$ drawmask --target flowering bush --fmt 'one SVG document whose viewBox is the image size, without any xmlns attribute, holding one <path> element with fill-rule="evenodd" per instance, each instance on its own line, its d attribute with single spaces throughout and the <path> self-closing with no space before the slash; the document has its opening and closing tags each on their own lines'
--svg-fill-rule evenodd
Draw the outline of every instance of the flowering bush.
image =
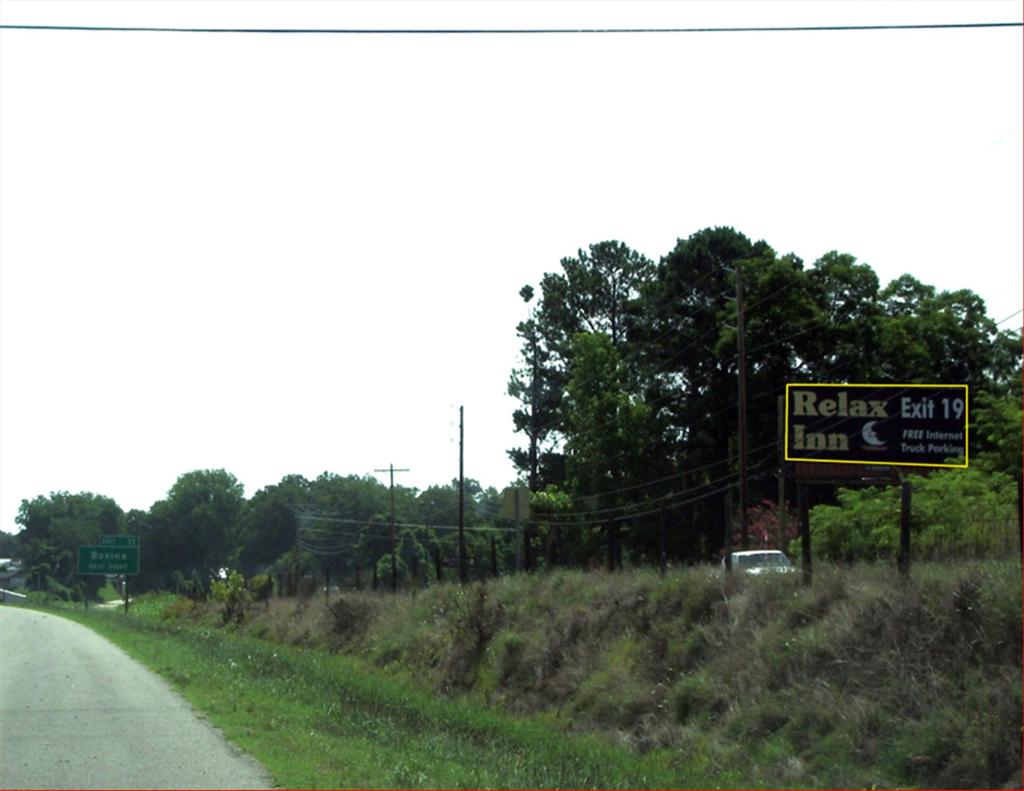
<svg viewBox="0 0 1024 791">
<path fill-rule="evenodd" d="M 779 548 L 785 551 L 791 541 L 799 536 L 799 527 L 796 514 L 787 508 L 785 512 L 786 517 L 785 536 L 780 544 L 780 511 L 776 502 L 764 500 L 757 505 L 751 507 L 747 510 L 749 545 L 751 549 Z M 734 549 L 740 549 L 741 538 L 739 531 L 735 530 L 733 536 Z"/>
</svg>

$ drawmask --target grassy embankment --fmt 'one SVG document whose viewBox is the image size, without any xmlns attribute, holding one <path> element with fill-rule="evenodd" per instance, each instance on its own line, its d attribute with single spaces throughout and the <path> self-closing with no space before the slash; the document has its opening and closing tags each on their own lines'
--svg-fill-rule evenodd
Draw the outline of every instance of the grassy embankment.
<svg viewBox="0 0 1024 791">
<path fill-rule="evenodd" d="M 89 621 L 169 678 L 233 740 L 268 766 L 279 784 L 292 787 L 339 786 L 557 786 L 984 787 L 1021 786 L 1021 569 L 1019 563 L 917 564 L 909 581 L 899 581 L 890 567 L 819 568 L 810 590 L 793 576 L 723 580 L 707 569 L 615 574 L 564 572 L 466 586 L 437 586 L 414 596 L 358 593 L 306 600 L 277 599 L 253 606 L 242 625 L 222 627 L 218 609 L 158 598 L 135 608 L 135 616 L 89 612 Z"/>
</svg>

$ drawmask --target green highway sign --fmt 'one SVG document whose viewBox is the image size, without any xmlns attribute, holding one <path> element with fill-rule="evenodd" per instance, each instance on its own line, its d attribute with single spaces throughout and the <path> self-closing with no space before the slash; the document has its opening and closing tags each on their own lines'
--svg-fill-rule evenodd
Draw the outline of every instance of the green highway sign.
<svg viewBox="0 0 1024 791">
<path fill-rule="evenodd" d="M 99 545 L 105 547 L 109 547 L 113 546 L 118 547 L 139 548 L 139 537 L 128 535 L 104 535 L 99 537 Z"/>
<path fill-rule="evenodd" d="M 139 570 L 139 549 L 137 545 L 135 547 L 112 545 L 103 545 L 91 546 L 87 545 L 78 547 L 78 574 L 87 575 L 102 575 L 113 574 L 136 575 Z"/>
</svg>

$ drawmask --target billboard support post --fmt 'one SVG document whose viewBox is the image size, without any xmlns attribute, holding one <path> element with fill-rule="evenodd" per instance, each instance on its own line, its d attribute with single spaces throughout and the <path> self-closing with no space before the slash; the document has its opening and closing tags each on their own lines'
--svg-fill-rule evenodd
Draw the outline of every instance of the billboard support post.
<svg viewBox="0 0 1024 791">
<path fill-rule="evenodd" d="M 807 500 L 807 488 L 805 483 L 798 479 L 797 484 L 797 506 L 801 544 L 802 566 L 802 581 L 805 586 L 810 586 L 812 582 L 812 567 L 811 540 L 809 520 L 809 510 Z"/>
<path fill-rule="evenodd" d="M 909 576 L 910 558 L 910 548 L 911 538 L 910 534 L 911 516 L 911 490 L 910 481 L 904 477 L 901 481 L 900 544 L 897 562 L 898 570 L 901 576 L 905 577 Z"/>
</svg>

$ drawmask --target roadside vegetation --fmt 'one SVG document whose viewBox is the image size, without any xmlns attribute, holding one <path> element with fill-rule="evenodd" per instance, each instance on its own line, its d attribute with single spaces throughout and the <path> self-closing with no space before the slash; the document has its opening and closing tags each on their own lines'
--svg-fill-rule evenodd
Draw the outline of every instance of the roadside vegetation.
<svg viewBox="0 0 1024 791">
<path fill-rule="evenodd" d="M 726 578 L 706 567 L 614 574 L 559 571 L 467 585 L 437 585 L 410 596 L 355 591 L 300 598 L 237 596 L 232 606 L 226 584 L 217 602 L 162 595 L 143 598 L 126 619 L 121 612 L 78 614 L 169 678 L 237 743 L 268 766 L 279 784 L 291 787 L 362 786 L 423 787 L 1021 787 L 1021 566 L 1016 562 L 917 563 L 909 580 L 900 580 L 890 564 L 818 565 L 810 589 L 795 575 Z"/>
<path fill-rule="evenodd" d="M 506 450 L 529 497 L 529 518 L 517 525 L 509 499 L 469 478 L 421 489 L 386 485 L 370 475 L 288 475 L 246 497 L 242 483 L 225 468 L 185 471 L 148 510 L 127 510 L 103 494 L 55 492 L 22 501 L 5 555 L 21 562 L 32 601 L 59 601 L 170 678 L 285 786 L 522 786 L 1019 787 L 1021 763 L 1021 335 L 988 315 L 983 301 L 968 288 L 945 292 L 905 274 L 883 286 L 873 268 L 847 253 L 827 252 L 811 265 L 724 226 L 691 233 L 656 263 L 617 240 L 590 245 L 521 291 L 520 353 L 507 384 L 519 446 Z M 783 548 L 798 556 L 793 486 L 780 496 L 778 398 L 792 382 L 954 383 L 969 386 L 968 468 L 910 476 L 911 577 L 898 579 L 893 567 L 901 533 L 899 490 L 815 485 L 808 494 L 814 585 L 807 589 L 798 575 L 724 579 L 714 566 L 727 548 Z M 141 553 L 131 613 L 70 608 L 112 595 L 100 575 L 78 575 L 77 551 L 116 534 L 137 537 Z M 740 464 L 738 305 L 742 280 L 746 342 L 746 495 L 735 497 Z"/>
</svg>

